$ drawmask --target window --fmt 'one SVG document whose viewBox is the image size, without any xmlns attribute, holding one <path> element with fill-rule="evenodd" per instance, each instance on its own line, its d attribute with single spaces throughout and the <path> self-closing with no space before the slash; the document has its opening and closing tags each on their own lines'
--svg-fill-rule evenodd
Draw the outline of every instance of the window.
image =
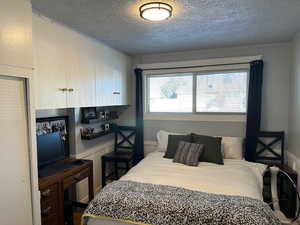
<svg viewBox="0 0 300 225">
<path fill-rule="evenodd" d="M 169 74 L 167 75 L 162 75 L 148 76 L 147 80 L 148 92 L 147 98 L 148 104 L 148 112 L 193 112 L 193 74 Z"/>
<path fill-rule="evenodd" d="M 248 79 L 247 72 L 243 71 L 237 71 L 235 72 L 226 72 L 210 73 L 197 74 L 196 99 L 196 112 L 205 112 L 242 113 L 246 113 L 246 107 Z"/>
<path fill-rule="evenodd" d="M 154 75 L 146 75 L 146 112 L 151 113 L 167 112 L 176 113 L 246 113 L 247 103 L 248 77 L 248 71 L 244 70 L 237 70 L 235 71 L 201 72 L 193 73 L 183 73 Z"/>
</svg>

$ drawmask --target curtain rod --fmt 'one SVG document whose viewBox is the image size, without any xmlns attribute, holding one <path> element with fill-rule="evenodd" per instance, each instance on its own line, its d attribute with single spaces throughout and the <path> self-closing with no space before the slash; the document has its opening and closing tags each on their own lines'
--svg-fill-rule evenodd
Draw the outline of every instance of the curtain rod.
<svg viewBox="0 0 300 225">
<path fill-rule="evenodd" d="M 206 65 L 193 66 L 179 67 L 175 67 L 159 68 L 145 69 L 139 68 L 143 71 L 150 71 L 163 70 L 180 69 L 186 69 L 195 68 L 210 67 L 221 66 L 238 65 L 249 64 L 252 62 L 243 62 L 241 63 L 236 63 L 222 64 Z"/>
</svg>

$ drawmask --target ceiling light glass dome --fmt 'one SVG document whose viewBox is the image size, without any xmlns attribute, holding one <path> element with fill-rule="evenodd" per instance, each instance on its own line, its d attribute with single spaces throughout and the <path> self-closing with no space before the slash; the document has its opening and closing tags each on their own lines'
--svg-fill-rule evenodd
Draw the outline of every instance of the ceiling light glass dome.
<svg viewBox="0 0 300 225">
<path fill-rule="evenodd" d="M 140 16 L 144 19 L 151 21 L 160 21 L 165 20 L 171 17 L 172 15 L 172 10 L 173 10 L 171 6 L 165 3 L 157 2 L 151 2 L 146 4 L 145 4 L 140 7 Z"/>
</svg>

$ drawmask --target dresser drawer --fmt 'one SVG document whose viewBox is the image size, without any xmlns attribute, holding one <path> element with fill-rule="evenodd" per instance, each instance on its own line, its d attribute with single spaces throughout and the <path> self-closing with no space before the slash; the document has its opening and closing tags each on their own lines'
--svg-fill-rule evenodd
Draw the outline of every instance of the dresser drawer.
<svg viewBox="0 0 300 225">
<path fill-rule="evenodd" d="M 85 169 L 73 175 L 68 177 L 65 180 L 64 178 L 63 184 L 63 188 L 65 189 L 78 182 L 89 176 L 90 172 L 90 169 L 88 168 Z"/>
<path fill-rule="evenodd" d="M 46 188 L 40 190 L 41 196 L 41 203 L 44 202 L 51 200 L 55 200 L 57 198 L 58 190 L 58 184 L 54 184 L 50 186 L 49 186 Z"/>
</svg>

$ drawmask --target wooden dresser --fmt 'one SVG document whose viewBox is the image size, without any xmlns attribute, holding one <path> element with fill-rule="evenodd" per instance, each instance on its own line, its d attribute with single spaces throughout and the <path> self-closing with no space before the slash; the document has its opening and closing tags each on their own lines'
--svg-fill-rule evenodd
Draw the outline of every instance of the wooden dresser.
<svg viewBox="0 0 300 225">
<path fill-rule="evenodd" d="M 89 198 L 90 202 L 93 198 L 93 163 L 91 160 L 87 160 L 69 159 L 52 166 L 44 169 L 40 171 L 39 186 L 40 191 L 41 195 L 41 209 L 42 225 L 64 225 L 65 221 L 64 214 L 65 191 L 73 185 L 88 177 Z"/>
</svg>

